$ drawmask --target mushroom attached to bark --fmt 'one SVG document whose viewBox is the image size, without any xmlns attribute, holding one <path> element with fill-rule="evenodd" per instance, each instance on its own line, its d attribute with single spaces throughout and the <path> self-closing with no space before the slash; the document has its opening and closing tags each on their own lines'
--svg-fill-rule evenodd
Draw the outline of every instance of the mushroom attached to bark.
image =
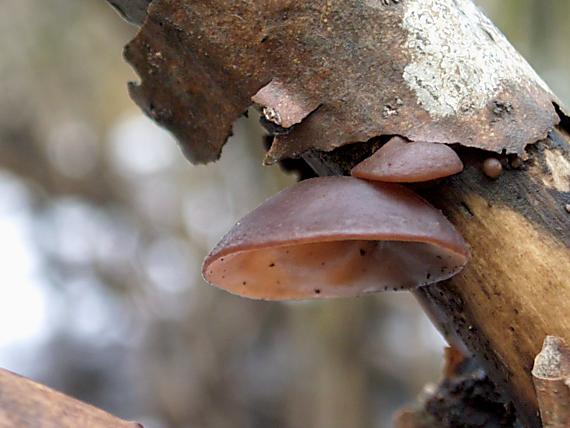
<svg viewBox="0 0 570 428">
<path fill-rule="evenodd" d="M 205 260 L 203 267 L 204 278 L 211 284 L 238 295 L 257 299 L 274 300 L 353 296 L 390 289 L 409 289 L 448 279 L 460 271 L 467 262 L 468 250 L 466 243 L 441 212 L 411 191 L 402 186 L 389 183 L 374 183 L 349 177 L 322 177 L 303 181 L 281 192 L 264 203 L 237 223 Z"/>
<path fill-rule="evenodd" d="M 352 176 L 375 181 L 408 183 L 417 182 L 423 182 L 445 177 L 459 173 L 463 170 L 463 163 L 453 149 L 444 144 L 424 142 L 408 142 L 400 137 L 394 137 L 371 156 L 354 167 L 351 172 Z"/>
</svg>

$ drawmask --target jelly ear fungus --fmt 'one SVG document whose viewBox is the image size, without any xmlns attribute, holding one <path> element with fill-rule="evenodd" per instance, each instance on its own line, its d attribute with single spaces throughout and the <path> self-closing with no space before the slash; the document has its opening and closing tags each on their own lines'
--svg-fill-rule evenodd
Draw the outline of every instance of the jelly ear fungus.
<svg viewBox="0 0 570 428">
<path fill-rule="evenodd" d="M 459 173 L 463 170 L 463 163 L 453 149 L 444 144 L 425 142 L 409 142 L 400 137 L 394 137 L 369 157 L 354 167 L 351 172 L 352 176 L 375 181 L 406 183 L 430 181 Z"/>
<path fill-rule="evenodd" d="M 450 278 L 461 270 L 468 260 L 469 252 L 464 240 L 442 213 L 410 190 L 397 184 L 370 182 L 350 177 L 321 177 L 300 182 L 272 197 L 237 223 L 208 256 L 203 265 L 203 277 L 211 284 L 235 294 L 256 299 L 279 300 L 354 296 L 391 289 L 412 289 Z"/>
</svg>

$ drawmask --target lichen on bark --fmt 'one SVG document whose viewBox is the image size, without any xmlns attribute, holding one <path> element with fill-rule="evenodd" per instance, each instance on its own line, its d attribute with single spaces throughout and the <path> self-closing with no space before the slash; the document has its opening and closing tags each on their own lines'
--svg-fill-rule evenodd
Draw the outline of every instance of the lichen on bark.
<svg viewBox="0 0 570 428">
<path fill-rule="evenodd" d="M 396 2 L 350 0 L 301 2 L 291 0 L 244 2 L 225 0 L 154 0 L 149 9 L 149 16 L 138 35 L 126 48 L 125 55 L 140 75 L 142 82 L 130 86 L 132 96 L 146 113 L 174 133 L 191 161 L 201 163 L 217 160 L 235 119 L 256 100 L 269 118 L 285 124 L 285 132 L 277 136 L 268 156 L 269 162 L 300 155 L 311 149 L 329 151 L 340 146 L 384 135 L 400 135 L 412 140 L 464 145 L 493 151 L 522 154 L 526 145 L 542 139 L 559 120 L 552 102 L 558 102 L 543 82 L 493 25 L 469 0 L 411 0 Z"/>
</svg>

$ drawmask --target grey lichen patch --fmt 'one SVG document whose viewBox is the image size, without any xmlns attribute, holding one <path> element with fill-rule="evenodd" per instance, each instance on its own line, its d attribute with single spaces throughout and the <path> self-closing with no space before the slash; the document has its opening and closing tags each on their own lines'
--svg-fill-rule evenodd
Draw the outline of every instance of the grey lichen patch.
<svg viewBox="0 0 570 428">
<path fill-rule="evenodd" d="M 535 364 L 533 369 L 533 373 L 535 376 L 547 378 L 558 377 L 562 376 L 564 355 L 564 345 L 558 338 L 551 336 L 547 336 L 540 354 L 538 354 L 535 360 Z"/>
<path fill-rule="evenodd" d="M 443 117 L 469 114 L 483 109 L 507 84 L 527 86 L 529 81 L 537 84 L 546 91 L 550 92 L 547 86 L 531 67 L 516 51 L 503 35 L 477 7 L 469 0 L 424 0 L 407 2 L 402 25 L 408 34 L 406 45 L 411 55 L 412 60 L 404 71 L 404 79 L 417 96 L 418 101 L 426 111 L 435 117 Z"/>
<path fill-rule="evenodd" d="M 217 160 L 235 121 L 254 102 L 264 113 L 264 120 L 278 131 L 267 158 L 273 161 L 298 156 L 311 151 L 328 152 L 347 144 L 367 141 L 383 135 L 399 135 L 411 140 L 463 145 L 500 153 L 524 155 L 525 147 L 544 138 L 560 120 L 552 104 L 557 101 L 543 82 L 500 33 L 469 0 L 336 0 L 315 0 L 309 3 L 284 0 L 237 2 L 230 0 L 153 0 L 141 30 L 125 50 L 125 57 L 136 69 L 141 81 L 130 85 L 131 96 L 148 115 L 172 132 L 178 138 L 187 157 L 196 164 Z M 127 0 L 112 0 L 125 5 Z"/>
</svg>

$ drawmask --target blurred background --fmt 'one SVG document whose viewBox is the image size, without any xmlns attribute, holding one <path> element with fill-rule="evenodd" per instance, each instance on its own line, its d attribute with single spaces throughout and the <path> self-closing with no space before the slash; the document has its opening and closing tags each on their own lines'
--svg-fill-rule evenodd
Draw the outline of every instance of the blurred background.
<svg viewBox="0 0 570 428">
<path fill-rule="evenodd" d="M 172 138 L 140 114 L 127 95 L 126 82 L 137 78 L 121 58 L 122 46 L 135 34 L 135 28 L 122 21 L 103 0 L 2 0 L 0 32 L 0 367 L 26 375 L 127 419 L 139 420 L 146 428 L 309 427 L 317 428 L 390 427 L 393 411 L 416 397 L 426 383 L 438 381 L 444 343 L 411 296 L 405 293 L 382 294 L 364 299 L 289 304 L 246 301 L 205 285 L 200 276 L 201 259 L 235 220 L 297 178 L 276 168 L 263 168 L 261 134 L 255 118 L 240 119 L 219 163 L 195 168 L 185 161 Z M 566 103 L 570 100 L 570 25 L 570 3 L 566 0 L 488 0 L 478 2 Z"/>
</svg>

